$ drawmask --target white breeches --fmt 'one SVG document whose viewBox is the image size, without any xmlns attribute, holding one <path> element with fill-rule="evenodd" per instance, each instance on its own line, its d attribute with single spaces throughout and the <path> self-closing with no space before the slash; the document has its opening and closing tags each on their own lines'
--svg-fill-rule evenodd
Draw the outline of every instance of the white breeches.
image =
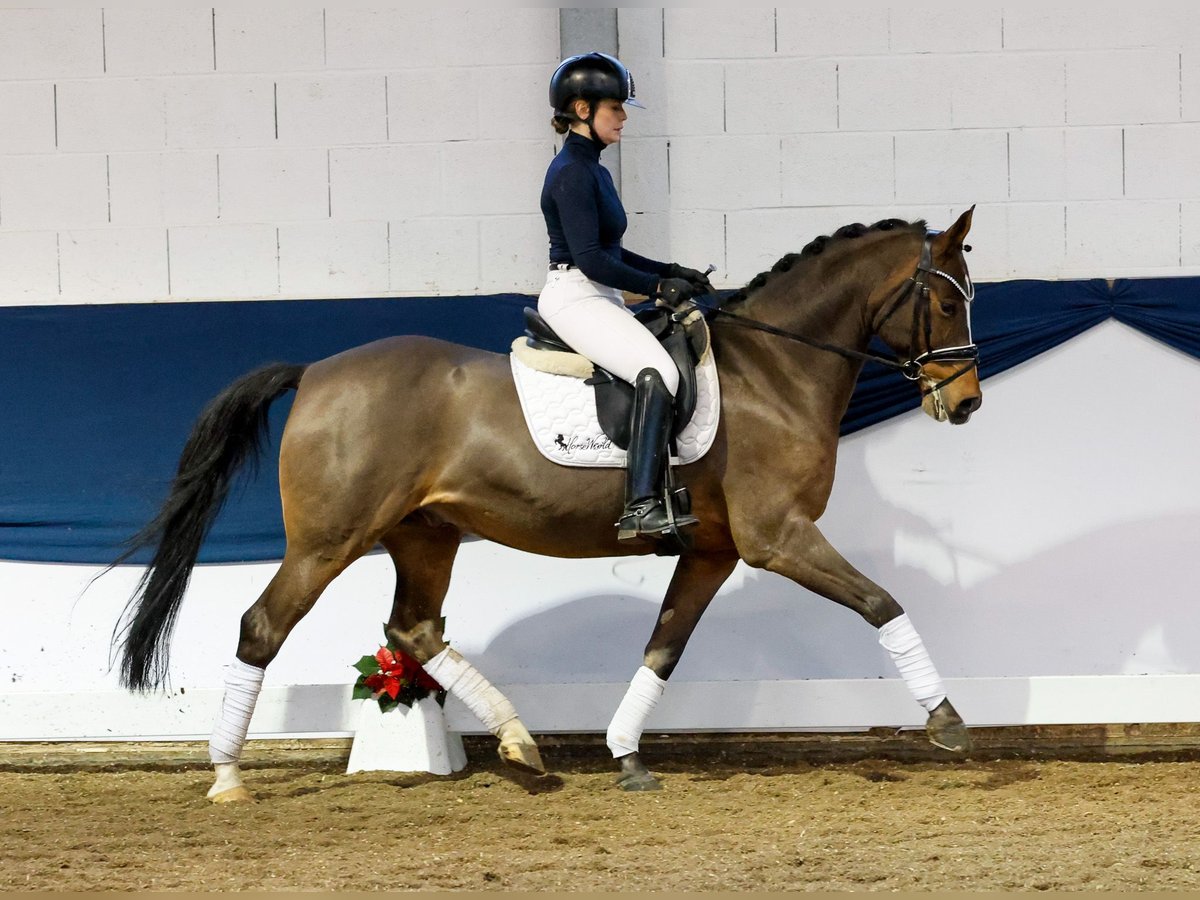
<svg viewBox="0 0 1200 900">
<path fill-rule="evenodd" d="M 673 397 L 680 381 L 678 370 L 670 356 L 624 304 L 620 291 L 591 281 L 578 269 L 552 269 L 536 304 L 539 313 L 561 338 L 578 353 L 627 382 L 633 383 L 640 371 L 646 368 L 655 368 Z"/>
</svg>

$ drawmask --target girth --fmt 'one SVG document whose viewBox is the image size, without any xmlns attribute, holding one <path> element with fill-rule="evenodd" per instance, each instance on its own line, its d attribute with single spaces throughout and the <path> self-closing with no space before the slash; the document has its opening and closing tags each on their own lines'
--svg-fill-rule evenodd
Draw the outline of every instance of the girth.
<svg viewBox="0 0 1200 900">
<path fill-rule="evenodd" d="M 635 317 L 656 337 L 675 363 L 680 375 L 679 386 L 675 396 L 672 438 L 678 435 L 690 420 L 695 410 L 697 395 L 695 368 L 707 348 L 707 331 L 700 313 L 691 314 L 685 322 L 677 322 L 667 308 L 650 307 L 636 312 Z M 621 449 L 628 449 L 634 390 L 632 385 L 593 363 L 592 375 L 585 380 L 586 384 L 593 386 L 599 423 L 605 434 Z M 575 353 L 553 330 L 534 308 L 524 307 L 526 344 L 530 349 Z"/>
</svg>

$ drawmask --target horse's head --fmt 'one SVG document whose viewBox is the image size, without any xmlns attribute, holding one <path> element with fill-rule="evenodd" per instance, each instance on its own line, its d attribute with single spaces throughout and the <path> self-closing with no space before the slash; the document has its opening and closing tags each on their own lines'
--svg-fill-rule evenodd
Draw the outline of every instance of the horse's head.
<svg viewBox="0 0 1200 900">
<path fill-rule="evenodd" d="M 978 351 L 972 339 L 970 315 L 974 292 L 964 256 L 964 240 L 971 226 L 973 205 L 945 232 L 927 232 L 916 259 L 906 259 L 873 295 L 872 306 L 876 334 L 907 361 L 904 375 L 920 385 L 923 411 L 938 421 L 964 424 L 981 404 L 982 394 L 976 367 Z"/>
</svg>

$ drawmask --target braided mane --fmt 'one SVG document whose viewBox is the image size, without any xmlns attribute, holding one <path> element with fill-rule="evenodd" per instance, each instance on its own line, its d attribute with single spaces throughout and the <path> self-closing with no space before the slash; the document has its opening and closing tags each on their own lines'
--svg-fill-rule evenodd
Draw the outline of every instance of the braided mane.
<svg viewBox="0 0 1200 900">
<path fill-rule="evenodd" d="M 854 223 L 843 226 L 830 235 L 822 235 L 812 240 L 798 253 L 793 252 L 786 254 L 775 263 L 769 271 L 760 273 L 742 288 L 727 296 L 722 303 L 722 307 L 743 303 L 752 293 L 763 286 L 772 275 L 789 271 L 797 262 L 820 255 L 831 245 L 839 244 L 843 241 L 860 237 L 869 233 L 907 228 L 924 232 L 926 228 L 926 221 L 922 219 L 911 222 L 896 218 L 887 218 L 868 226 L 860 223 Z"/>
</svg>

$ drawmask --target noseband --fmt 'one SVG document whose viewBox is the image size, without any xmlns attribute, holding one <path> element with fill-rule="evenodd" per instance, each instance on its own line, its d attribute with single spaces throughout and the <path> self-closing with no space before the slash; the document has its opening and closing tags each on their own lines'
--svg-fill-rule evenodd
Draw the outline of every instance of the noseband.
<svg viewBox="0 0 1200 900">
<path fill-rule="evenodd" d="M 928 302 L 914 302 L 911 348 L 918 347 L 923 334 L 925 351 L 906 360 L 866 351 L 860 351 L 829 344 L 700 302 L 693 298 L 690 303 L 740 326 L 786 338 L 851 359 L 874 362 L 899 372 L 910 381 L 921 380 L 923 367 L 929 363 L 948 362 L 964 362 L 964 366 L 931 387 L 921 387 L 922 394 L 936 393 L 947 385 L 978 366 L 978 348 L 972 337 L 970 311 L 975 292 L 969 273 L 965 274 L 966 288 L 949 274 L 932 266 L 932 239 L 941 232 L 927 230 L 915 272 L 897 290 L 874 329 L 876 334 L 908 298 L 928 301 L 930 295 L 929 278 L 934 274 L 948 280 L 965 299 L 968 344 L 939 348 L 932 348 L 932 320 Z"/>
</svg>

